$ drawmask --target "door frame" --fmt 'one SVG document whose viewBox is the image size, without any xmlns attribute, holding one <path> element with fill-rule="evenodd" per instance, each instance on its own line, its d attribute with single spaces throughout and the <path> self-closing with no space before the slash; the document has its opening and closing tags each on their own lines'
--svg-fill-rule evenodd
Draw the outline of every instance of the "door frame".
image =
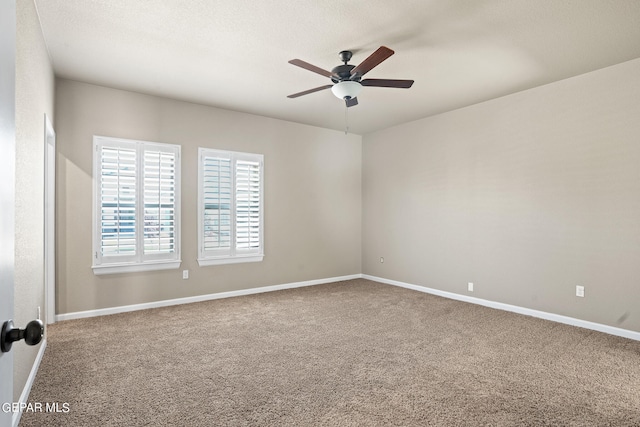
<svg viewBox="0 0 640 427">
<path fill-rule="evenodd" d="M 45 300 L 45 324 L 55 324 L 56 308 L 56 273 L 55 269 L 56 257 L 56 241 L 55 237 L 56 207 L 55 199 L 56 175 L 56 135 L 52 124 L 48 116 L 44 114 L 44 150 L 45 154 L 44 167 L 45 172 L 44 179 L 44 264 Z"/>
</svg>

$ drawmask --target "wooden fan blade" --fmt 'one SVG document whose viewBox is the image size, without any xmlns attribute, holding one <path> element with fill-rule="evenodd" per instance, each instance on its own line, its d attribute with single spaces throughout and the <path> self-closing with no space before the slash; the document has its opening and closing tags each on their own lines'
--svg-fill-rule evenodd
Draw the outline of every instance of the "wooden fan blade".
<svg viewBox="0 0 640 427">
<path fill-rule="evenodd" d="M 381 63 L 395 53 L 394 51 L 384 46 L 382 46 L 373 53 L 361 63 L 350 71 L 352 76 L 357 75 L 362 76 Z"/>
<path fill-rule="evenodd" d="M 333 85 L 324 85 L 326 86 L 322 86 L 311 89 L 301 92 L 286 96 L 289 98 L 295 98 L 312 93 L 323 90 L 331 88 Z"/>
<path fill-rule="evenodd" d="M 346 107 L 351 107 L 359 104 L 358 103 L 357 97 L 355 97 L 353 98 L 345 99 L 346 105 Z"/>
<path fill-rule="evenodd" d="M 360 82 L 362 86 L 382 87 L 401 88 L 410 88 L 414 82 L 413 80 L 404 80 L 382 79 L 365 79 Z"/>
<path fill-rule="evenodd" d="M 326 77 L 332 77 L 333 74 L 330 72 L 313 65 L 301 60 L 297 59 L 293 59 L 293 60 L 288 61 L 289 63 L 313 72 L 317 73 Z"/>
</svg>

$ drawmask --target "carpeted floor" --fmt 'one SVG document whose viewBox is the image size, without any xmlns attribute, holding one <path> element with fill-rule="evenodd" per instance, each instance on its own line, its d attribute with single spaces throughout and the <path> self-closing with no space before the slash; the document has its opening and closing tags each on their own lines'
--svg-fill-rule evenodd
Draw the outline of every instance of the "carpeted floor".
<svg viewBox="0 0 640 427">
<path fill-rule="evenodd" d="M 61 322 L 48 328 L 48 346 L 28 401 L 68 403 L 69 413 L 24 413 L 19 426 L 318 426 L 521 426 L 640 426 L 640 342 L 359 279 L 298 289 L 72 321 Z"/>
</svg>

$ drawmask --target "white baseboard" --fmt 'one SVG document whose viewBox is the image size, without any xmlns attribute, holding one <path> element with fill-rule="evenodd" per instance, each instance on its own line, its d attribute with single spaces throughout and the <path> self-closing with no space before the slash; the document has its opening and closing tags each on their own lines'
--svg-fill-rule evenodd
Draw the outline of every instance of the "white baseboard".
<svg viewBox="0 0 640 427">
<path fill-rule="evenodd" d="M 40 347 L 33 365 L 22 392 L 19 399 L 19 403 L 21 408 L 28 403 L 28 398 L 38 370 L 44 354 L 46 347 L 47 343 L 47 339 L 45 338 L 41 341 Z M 22 410 L 13 413 L 12 418 L 12 427 L 18 427 L 21 418 Z"/>
<path fill-rule="evenodd" d="M 501 310 L 508 311 L 552 321 L 588 329 L 635 340 L 640 341 L 640 332 L 633 331 L 592 322 L 573 318 L 565 316 L 541 311 L 478 298 L 430 288 L 426 287 L 364 274 L 363 273 L 362 278 L 382 283 L 401 287 L 452 299 L 480 305 Z"/>
<path fill-rule="evenodd" d="M 226 298 L 289 289 L 316 285 L 361 278 L 361 273 L 352 275 L 321 279 L 261 287 L 203 295 L 188 297 L 145 303 L 92 310 L 60 314 L 56 315 L 56 321 L 68 320 L 92 317 L 161 307 Z"/>
</svg>

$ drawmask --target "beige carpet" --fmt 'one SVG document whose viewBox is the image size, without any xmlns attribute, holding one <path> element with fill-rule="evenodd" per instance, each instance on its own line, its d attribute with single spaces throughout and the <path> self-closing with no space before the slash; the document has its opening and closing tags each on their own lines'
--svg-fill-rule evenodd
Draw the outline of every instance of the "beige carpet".
<svg viewBox="0 0 640 427">
<path fill-rule="evenodd" d="M 482 426 L 640 426 L 640 342 L 362 280 L 353 281 L 58 323 L 48 329 L 48 345 L 29 402 L 69 403 L 69 413 L 24 413 L 20 426 L 225 426 L 229 425 L 288 426 Z"/>
</svg>

